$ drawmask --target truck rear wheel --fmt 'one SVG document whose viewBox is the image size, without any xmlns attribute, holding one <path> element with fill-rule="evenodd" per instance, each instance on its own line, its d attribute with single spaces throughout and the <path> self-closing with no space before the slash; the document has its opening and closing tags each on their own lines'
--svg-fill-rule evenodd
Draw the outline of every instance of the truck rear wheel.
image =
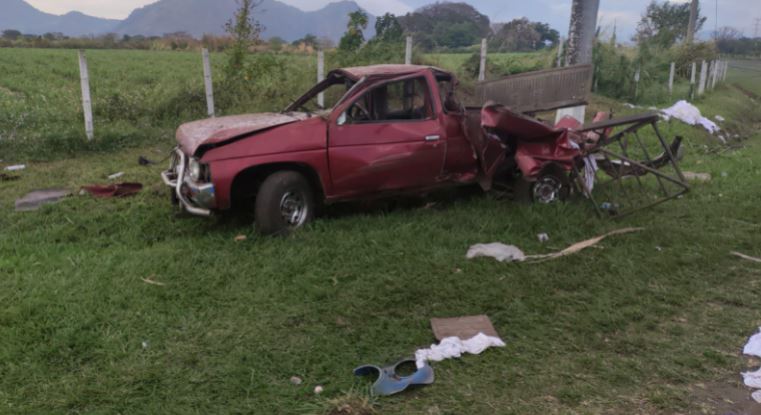
<svg viewBox="0 0 761 415">
<path fill-rule="evenodd" d="M 313 219 L 315 208 L 314 195 L 307 179 L 299 173 L 294 171 L 279 171 L 268 176 L 261 185 L 256 196 L 255 211 L 255 219 L 257 230 L 261 233 L 267 235 L 285 235 L 303 226 Z"/>
</svg>

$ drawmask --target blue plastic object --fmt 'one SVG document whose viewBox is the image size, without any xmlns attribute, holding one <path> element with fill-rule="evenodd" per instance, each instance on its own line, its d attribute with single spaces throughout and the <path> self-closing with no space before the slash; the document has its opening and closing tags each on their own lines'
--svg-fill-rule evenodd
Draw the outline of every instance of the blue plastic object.
<svg viewBox="0 0 761 415">
<path fill-rule="evenodd" d="M 422 368 L 418 368 L 416 372 L 408 376 L 402 377 L 397 374 L 397 368 L 402 365 L 410 363 L 415 366 L 415 361 L 412 359 L 405 359 L 393 365 L 385 367 L 381 367 L 374 365 L 365 365 L 355 368 L 353 373 L 357 376 L 366 376 L 375 374 L 378 376 L 372 387 L 372 394 L 379 396 L 386 396 L 395 394 L 403 391 L 410 386 L 417 385 L 426 385 L 434 383 L 434 373 L 432 368 L 426 363 Z"/>
</svg>

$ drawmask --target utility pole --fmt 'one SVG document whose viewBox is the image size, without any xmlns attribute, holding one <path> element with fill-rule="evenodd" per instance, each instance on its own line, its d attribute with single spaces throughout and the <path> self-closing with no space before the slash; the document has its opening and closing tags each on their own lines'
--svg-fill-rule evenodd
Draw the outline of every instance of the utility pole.
<svg viewBox="0 0 761 415">
<path fill-rule="evenodd" d="M 696 26 L 698 10 L 699 6 L 699 0 L 691 0 L 690 14 L 688 28 L 686 36 L 686 43 L 689 44 L 693 42 Z"/>
<path fill-rule="evenodd" d="M 755 19 L 754 36 L 755 38 L 759 38 L 759 36 L 761 33 L 760 28 L 761 30 L 761 18 L 757 18 Z"/>
<path fill-rule="evenodd" d="M 597 20 L 599 8 L 599 0 L 573 0 L 572 6 L 568 40 L 568 45 L 566 55 L 566 65 L 592 64 L 592 52 L 597 26 Z M 556 117 L 557 121 L 565 116 L 569 115 L 584 124 L 586 106 L 582 106 L 569 108 L 561 109 L 557 111 Z"/>
</svg>

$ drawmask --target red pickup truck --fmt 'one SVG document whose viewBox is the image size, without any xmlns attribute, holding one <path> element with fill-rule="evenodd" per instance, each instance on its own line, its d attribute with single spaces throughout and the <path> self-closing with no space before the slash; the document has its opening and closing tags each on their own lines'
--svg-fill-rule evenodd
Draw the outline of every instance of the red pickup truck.
<svg viewBox="0 0 761 415">
<path fill-rule="evenodd" d="M 266 234 L 283 234 L 302 226 L 312 219 L 319 204 L 410 192 L 424 192 L 443 186 L 477 183 L 488 190 L 496 172 L 514 152 L 508 132 L 495 129 L 498 123 L 511 123 L 510 118 L 498 118 L 491 125 L 480 109 L 468 110 L 459 103 L 455 95 L 456 79 L 452 74 L 434 67 L 407 65 L 379 65 L 334 70 L 322 81 L 280 113 L 266 113 L 214 118 L 183 124 L 176 132 L 177 145 L 170 168 L 162 173 L 163 182 L 172 187 L 173 200 L 190 213 L 204 215 L 227 210 L 238 203 L 253 201 L 255 223 L 259 231 Z M 572 159 L 579 152 L 564 145 L 569 140 L 556 134 L 539 151 L 551 159 L 560 153 L 562 162 Z M 556 177 L 549 188 L 535 173 L 531 179 L 537 192 L 555 197 L 567 183 Z M 544 162 L 539 159 L 533 166 L 521 167 L 525 171 L 541 168 Z M 513 114 L 522 123 L 537 123 Z"/>
</svg>

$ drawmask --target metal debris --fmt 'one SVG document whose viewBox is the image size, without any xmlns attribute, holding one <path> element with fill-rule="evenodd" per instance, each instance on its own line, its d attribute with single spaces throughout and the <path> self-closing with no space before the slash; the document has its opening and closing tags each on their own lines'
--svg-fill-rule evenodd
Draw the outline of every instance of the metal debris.
<svg viewBox="0 0 761 415">
<path fill-rule="evenodd" d="M 45 189 L 31 192 L 26 195 L 22 198 L 15 201 L 15 210 L 18 212 L 33 211 L 39 209 L 42 205 L 54 203 L 71 194 L 70 190 L 62 189 Z"/>
</svg>

